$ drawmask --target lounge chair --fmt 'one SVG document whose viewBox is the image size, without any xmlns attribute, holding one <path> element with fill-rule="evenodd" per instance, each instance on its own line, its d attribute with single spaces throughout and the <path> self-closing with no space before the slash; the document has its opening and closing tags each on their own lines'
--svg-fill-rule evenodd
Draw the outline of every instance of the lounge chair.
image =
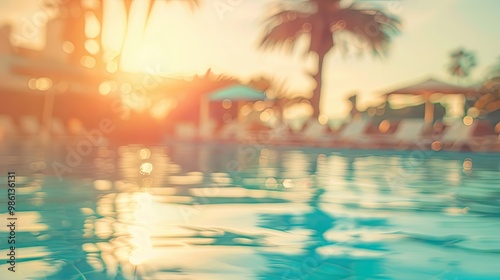
<svg viewBox="0 0 500 280">
<path fill-rule="evenodd" d="M 332 134 L 331 135 L 327 125 L 324 125 L 318 122 L 314 119 L 309 119 L 304 125 L 300 132 L 296 132 L 290 127 L 284 124 L 279 127 L 275 129 L 275 139 L 278 144 L 302 145 L 309 146 L 315 146 L 319 147 L 328 146 L 328 143 L 335 139 Z"/>
<path fill-rule="evenodd" d="M 187 140 L 192 140 L 196 138 L 197 134 L 197 130 L 194 124 L 188 123 L 180 123 L 175 125 L 175 136 L 180 139 Z"/>
<path fill-rule="evenodd" d="M 34 136 L 40 133 L 40 123 L 38 119 L 34 116 L 24 116 L 20 118 L 20 125 L 22 133 L 27 136 Z"/>
<path fill-rule="evenodd" d="M 210 121 L 200 125 L 199 131 L 199 135 L 198 135 L 200 139 L 209 139 L 213 138 L 215 132 L 216 124 L 214 121 L 210 120 Z"/>
<path fill-rule="evenodd" d="M 367 120 L 362 120 L 358 121 L 354 121 L 348 124 L 342 129 L 335 134 L 329 139 L 328 144 L 330 146 L 336 147 L 351 148 L 359 146 L 365 146 L 365 145 L 369 139 L 367 139 L 365 132 L 369 123 Z"/>
<path fill-rule="evenodd" d="M 261 137 L 260 137 L 263 143 L 274 145 L 293 145 L 294 143 L 293 139 L 292 139 L 295 135 L 292 131 L 292 130 L 288 124 L 284 122 L 280 122 L 280 123 L 273 127 L 268 130 L 266 135 Z"/>
<path fill-rule="evenodd" d="M 3 139 L 11 137 L 17 135 L 18 131 L 11 117 L 6 115 L 0 115 L 0 139 Z"/>
<path fill-rule="evenodd" d="M 81 136 L 86 129 L 83 123 L 83 122 L 76 118 L 72 118 L 68 120 L 67 125 L 68 131 L 71 136 L 75 136 L 77 137 Z"/>
<path fill-rule="evenodd" d="M 489 148 L 490 151 L 493 152 L 500 152 L 500 122 L 499 122 L 492 124 L 493 129 L 493 133 L 491 137 L 491 144 Z"/>
<path fill-rule="evenodd" d="M 464 150 L 481 151 L 488 151 L 488 145 L 490 145 L 493 139 L 490 137 L 485 136 L 483 137 L 475 137 L 474 133 L 477 127 L 478 123 L 474 122 L 470 125 L 466 125 L 461 122 L 458 122 L 453 125 L 445 130 L 440 140 L 441 140 L 444 149 L 447 150 L 460 151 Z"/>
<path fill-rule="evenodd" d="M 376 144 L 382 147 L 387 147 L 399 149 L 407 149 L 411 147 L 417 146 L 421 146 L 423 139 L 424 141 L 423 134 L 425 128 L 425 124 L 424 120 L 416 119 L 405 119 L 400 122 L 395 132 L 391 134 L 378 136 L 375 139 Z"/>
<path fill-rule="evenodd" d="M 233 121 L 224 125 L 221 130 L 219 134 L 219 138 L 222 140 L 232 140 L 241 141 L 249 138 L 250 136 L 248 129 L 248 125 L 237 121 Z"/>
<path fill-rule="evenodd" d="M 64 124 L 64 122 L 57 118 L 53 118 L 51 122 L 51 133 L 56 136 L 68 136 L 68 132 Z"/>
<path fill-rule="evenodd" d="M 304 129 L 300 133 L 296 140 L 307 143 L 315 145 L 320 144 L 320 142 L 327 141 L 331 139 L 328 134 L 328 127 L 320 123 L 314 119 L 311 119 L 305 123 Z"/>
<path fill-rule="evenodd" d="M 500 135 L 498 132 L 496 135 L 492 136 L 491 141 L 491 145 L 489 147 L 489 151 L 492 152 L 500 152 Z"/>
</svg>

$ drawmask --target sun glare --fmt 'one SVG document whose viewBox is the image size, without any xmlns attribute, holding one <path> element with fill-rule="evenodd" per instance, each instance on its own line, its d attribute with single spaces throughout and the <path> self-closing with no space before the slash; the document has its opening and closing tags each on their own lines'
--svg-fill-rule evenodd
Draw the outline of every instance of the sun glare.
<svg viewBox="0 0 500 280">
<path fill-rule="evenodd" d="M 107 71 L 114 74 L 118 69 L 129 72 L 137 72 L 161 74 L 189 74 L 206 71 L 209 57 L 202 55 L 210 49 L 210 44 L 206 44 L 200 49 L 200 37 L 192 35 L 199 32 L 196 22 L 192 17 L 188 20 L 186 16 L 189 11 L 182 3 L 157 1 L 154 4 L 150 15 L 147 19 L 148 2 L 154 1 L 132 1 L 131 11 L 128 19 L 122 2 L 117 0 L 103 1 L 102 47 L 104 52 L 104 59 L 107 64 Z M 86 34 L 88 38 L 95 38 L 96 34 L 93 30 L 100 26 L 95 26 L 93 18 L 89 15 L 89 23 L 86 27 Z M 120 58 L 119 64 L 112 62 L 114 58 L 118 57 L 118 53 Z M 96 50 L 89 42 L 88 50 Z"/>
<path fill-rule="evenodd" d="M 85 49 L 91 54 L 95 55 L 99 52 L 100 48 L 100 47 L 97 41 L 95 40 L 90 39 L 85 41 Z"/>
<path fill-rule="evenodd" d="M 116 56 L 116 54 L 120 53 L 124 39 L 126 30 L 126 19 L 124 6 L 123 6 L 121 1 L 115 0 L 111 0 L 107 1 L 103 1 L 103 11 L 102 42 L 102 46 L 105 52 L 105 61 L 108 62 Z"/>
<path fill-rule="evenodd" d="M 99 21 L 96 16 L 95 13 L 91 12 L 87 12 L 85 15 L 85 36 L 88 38 L 95 38 L 99 35 L 101 31 L 101 27 Z"/>
</svg>

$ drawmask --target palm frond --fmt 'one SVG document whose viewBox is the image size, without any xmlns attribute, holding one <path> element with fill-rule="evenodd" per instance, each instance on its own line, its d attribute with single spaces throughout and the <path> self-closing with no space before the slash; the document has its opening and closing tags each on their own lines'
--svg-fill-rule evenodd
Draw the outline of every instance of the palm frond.
<svg viewBox="0 0 500 280">
<path fill-rule="evenodd" d="M 288 44 L 290 50 L 293 48 L 294 44 L 300 35 L 310 31 L 311 26 L 310 19 L 310 14 L 293 11 L 284 11 L 276 14 L 267 20 L 267 31 L 260 44 L 265 48 L 271 48 Z"/>
<path fill-rule="evenodd" d="M 317 55 L 324 56 L 334 45 L 333 37 L 332 34 L 332 30 L 330 26 L 325 18 L 324 14 L 320 14 L 316 13 L 312 18 L 312 28 L 310 32 L 311 37 L 310 40 L 309 51 L 315 52 Z"/>
<path fill-rule="evenodd" d="M 477 64 L 476 58 L 474 53 L 466 50 L 462 48 L 460 48 L 450 54 L 451 61 L 448 67 L 448 70 L 451 75 L 458 77 L 468 77 L 471 71 Z"/>
<path fill-rule="evenodd" d="M 200 0 L 165 0 L 168 1 L 180 1 L 185 3 L 189 5 L 193 10 L 199 6 L 200 2 Z M 135 0 L 124 0 L 125 7 L 127 16 L 131 15 L 130 14 L 131 6 L 133 1 L 137 1 Z M 159 0 L 152 0 L 153 3 L 152 3 L 148 5 L 148 10 L 147 17 L 148 19 L 150 15 L 155 2 Z"/>
<path fill-rule="evenodd" d="M 400 28 L 400 22 L 398 18 L 389 16 L 377 10 L 369 9 L 358 9 L 354 6 L 351 7 L 340 9 L 336 12 L 331 14 L 329 19 L 330 27 L 338 26 L 342 27 L 337 30 L 332 30 L 332 32 L 337 32 L 346 31 L 356 36 L 368 44 L 376 56 L 377 55 L 384 55 L 386 52 L 388 43 L 390 42 L 392 37 L 398 33 Z"/>
<path fill-rule="evenodd" d="M 267 26 L 275 26 L 289 21 L 294 20 L 297 18 L 306 18 L 310 16 L 311 16 L 311 14 L 302 12 L 300 12 L 293 10 L 283 10 L 277 13 L 276 13 L 264 20 L 263 24 Z"/>
</svg>

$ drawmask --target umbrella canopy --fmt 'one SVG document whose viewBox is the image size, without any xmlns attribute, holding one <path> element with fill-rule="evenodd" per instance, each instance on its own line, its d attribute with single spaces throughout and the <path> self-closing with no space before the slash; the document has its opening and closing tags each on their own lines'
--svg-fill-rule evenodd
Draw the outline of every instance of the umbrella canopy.
<svg viewBox="0 0 500 280">
<path fill-rule="evenodd" d="M 265 95 L 264 93 L 242 85 L 232 85 L 218 90 L 213 93 L 202 98 L 200 112 L 200 125 L 202 133 L 201 137 L 210 137 L 209 133 L 205 133 L 206 130 L 204 128 L 209 126 L 209 106 L 210 102 L 215 101 L 219 101 L 228 100 L 239 103 L 246 101 L 256 101 L 265 100 Z M 238 112 L 239 110 L 239 104 L 238 106 Z"/>
<path fill-rule="evenodd" d="M 231 87 L 224 88 L 210 95 L 209 100 L 212 101 L 220 101 L 224 100 L 239 101 L 254 101 L 265 100 L 265 96 L 263 93 L 242 85 L 229 86 Z"/>
<path fill-rule="evenodd" d="M 464 87 L 451 84 L 447 83 L 431 78 L 428 79 L 423 81 L 415 84 L 394 90 L 389 92 L 385 94 L 387 96 L 395 94 L 412 95 L 420 95 L 424 96 L 426 101 L 425 106 L 425 112 L 424 117 L 426 125 L 431 125 L 433 121 L 434 117 L 434 107 L 430 100 L 430 96 L 433 94 L 466 94 L 475 90 L 469 87 Z"/>
<path fill-rule="evenodd" d="M 394 90 L 385 94 L 388 95 L 396 94 L 419 95 L 432 94 L 436 93 L 445 94 L 465 94 L 470 92 L 474 90 L 473 88 L 459 86 L 447 83 L 431 78 L 427 79 L 427 80 L 408 86 Z"/>
</svg>

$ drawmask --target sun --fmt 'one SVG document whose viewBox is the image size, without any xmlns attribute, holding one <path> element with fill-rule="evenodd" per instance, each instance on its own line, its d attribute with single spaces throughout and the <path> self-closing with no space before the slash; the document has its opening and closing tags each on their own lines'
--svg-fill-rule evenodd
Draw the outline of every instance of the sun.
<svg viewBox="0 0 500 280">
<path fill-rule="evenodd" d="M 124 6 L 122 1 L 103 1 L 103 18 L 102 45 L 104 52 L 104 62 L 108 64 L 110 72 L 121 70 L 127 72 L 136 72 L 162 74 L 176 74 L 203 71 L 204 62 L 200 62 L 198 53 L 206 49 L 200 50 L 197 39 L 195 21 L 192 14 L 188 14 L 189 10 L 181 3 L 159 1 L 155 2 L 149 18 L 147 18 L 148 1 L 136 1 L 132 3 L 130 16 L 128 22 Z"/>
</svg>

